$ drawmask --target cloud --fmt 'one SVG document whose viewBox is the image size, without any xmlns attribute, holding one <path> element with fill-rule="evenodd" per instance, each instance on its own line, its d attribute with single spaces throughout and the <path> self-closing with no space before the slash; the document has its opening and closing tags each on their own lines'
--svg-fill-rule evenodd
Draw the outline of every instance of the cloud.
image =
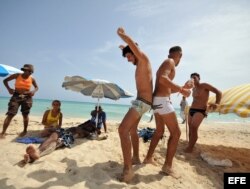
<svg viewBox="0 0 250 189">
<path fill-rule="evenodd" d="M 115 49 L 117 50 L 119 46 L 118 43 L 119 45 L 118 41 L 106 41 L 104 45 L 103 46 L 93 50 L 95 54 L 96 53 L 99 53 L 97 54 L 102 53 L 109 53 L 113 51 Z"/>
<path fill-rule="evenodd" d="M 171 3 L 172 5 L 171 1 L 165 1 L 157 0 L 159 1 L 149 0 L 135 0 L 123 4 L 115 10 L 118 11 L 122 11 L 126 12 L 130 15 L 134 17 L 143 17 L 145 18 L 155 16 L 160 14 L 166 12 L 167 8 Z"/>
</svg>

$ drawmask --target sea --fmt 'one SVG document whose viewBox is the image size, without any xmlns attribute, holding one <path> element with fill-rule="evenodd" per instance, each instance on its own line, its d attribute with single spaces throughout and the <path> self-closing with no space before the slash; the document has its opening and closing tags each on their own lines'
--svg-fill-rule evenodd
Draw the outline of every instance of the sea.
<svg viewBox="0 0 250 189">
<path fill-rule="evenodd" d="M 98 104 L 91 102 L 84 102 L 70 101 L 62 100 L 61 103 L 61 110 L 63 114 L 64 118 L 82 118 L 86 120 L 90 118 L 90 113 L 94 108 Z M 107 116 L 107 120 L 121 121 L 129 109 L 130 105 L 118 104 L 111 104 L 103 103 L 99 105 L 101 105 L 103 110 L 105 111 Z M 250 123 L 250 118 L 242 118 L 233 113 L 225 114 L 213 113 L 209 113 L 208 117 L 203 121 L 208 121 L 224 123 L 232 123 L 236 122 L 245 123 Z M 31 110 L 30 115 L 37 116 L 41 116 L 41 120 L 43 115 L 44 111 L 50 109 L 52 100 L 50 99 L 37 99 L 33 98 L 33 105 Z M 0 97 L 0 117 L 5 116 L 7 110 L 10 97 Z M 149 122 L 153 113 L 152 110 L 143 115 L 142 120 Z M 180 115 L 180 108 L 175 108 L 178 120 L 181 120 Z M 19 112 L 20 114 L 20 109 Z"/>
</svg>

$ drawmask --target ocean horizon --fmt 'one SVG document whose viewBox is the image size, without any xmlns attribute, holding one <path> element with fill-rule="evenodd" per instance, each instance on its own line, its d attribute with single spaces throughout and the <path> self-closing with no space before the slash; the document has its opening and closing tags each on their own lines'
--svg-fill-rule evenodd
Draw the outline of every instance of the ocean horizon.
<svg viewBox="0 0 250 189">
<path fill-rule="evenodd" d="M 98 103 L 90 102 L 83 102 L 75 101 L 61 100 L 61 109 L 64 118 L 82 118 L 85 120 L 91 118 L 90 113 L 95 107 Z M 131 105 L 119 104 L 100 103 L 107 116 L 107 120 L 121 121 L 129 109 Z M 247 122 L 245 123 L 250 123 L 250 118 L 242 118 L 232 113 L 227 114 L 209 113 L 207 118 L 204 119 L 204 121 L 210 121 L 224 123 L 238 122 L 242 123 Z M 43 113 L 47 110 L 51 108 L 52 99 L 39 99 L 33 98 L 33 105 L 31 109 L 30 116 L 40 116 L 42 120 Z M 6 114 L 10 97 L 0 97 L 0 115 L 3 116 Z M 151 111 L 144 114 L 142 118 L 143 121 L 149 121 L 153 113 L 152 109 Z M 178 120 L 181 120 L 180 115 L 180 108 L 175 107 L 176 113 Z M 21 114 L 20 108 L 18 114 Z"/>
</svg>

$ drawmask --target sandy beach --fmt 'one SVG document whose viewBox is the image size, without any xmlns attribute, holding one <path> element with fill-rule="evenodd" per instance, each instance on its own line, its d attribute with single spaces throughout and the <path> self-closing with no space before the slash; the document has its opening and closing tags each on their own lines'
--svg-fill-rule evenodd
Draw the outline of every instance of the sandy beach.
<svg viewBox="0 0 250 189">
<path fill-rule="evenodd" d="M 169 132 L 165 132 L 166 137 L 161 141 L 156 149 L 155 154 L 156 166 L 143 164 L 134 166 L 135 176 L 131 183 L 128 184 L 119 182 L 116 177 L 122 172 L 122 156 L 119 137 L 117 131 L 119 121 L 108 121 L 108 139 L 100 141 L 85 139 L 77 139 L 71 149 L 67 148 L 59 149 L 31 164 L 20 167 L 17 163 L 22 160 L 27 144 L 14 142 L 23 128 L 21 115 L 17 115 L 11 123 L 7 131 L 6 139 L 0 140 L 0 160 L 1 164 L 0 175 L 0 188 L 9 189 L 30 189 L 34 188 L 47 189 L 93 189 L 100 188 L 105 189 L 129 188 L 134 189 L 139 188 L 156 189 L 171 188 L 186 189 L 190 188 L 219 189 L 223 188 L 223 172 L 250 172 L 250 123 L 210 123 L 205 121 L 201 126 L 199 132 L 199 139 L 193 154 L 186 154 L 183 151 L 187 144 L 186 137 L 186 129 L 184 124 L 180 124 L 182 135 L 174 161 L 174 167 L 178 170 L 181 175 L 181 179 L 175 179 L 169 176 L 161 175 L 159 172 L 164 161 L 166 149 L 166 144 Z M 31 117 L 27 136 L 38 136 L 39 132 L 42 128 L 41 121 L 41 117 Z M 232 163 L 232 167 L 211 165 L 200 157 L 205 153 L 217 160 L 222 160 L 229 159 Z M 68 127 L 73 126 L 85 121 L 81 119 L 63 119 L 63 127 Z M 142 161 L 149 147 L 149 142 L 144 143 L 141 138 L 140 145 L 140 155 Z M 154 122 L 149 123 L 145 122 L 141 122 L 138 128 L 143 128 L 148 127 L 155 128 Z M 4 118 L 3 115 L 0 119 L 1 130 Z"/>
</svg>

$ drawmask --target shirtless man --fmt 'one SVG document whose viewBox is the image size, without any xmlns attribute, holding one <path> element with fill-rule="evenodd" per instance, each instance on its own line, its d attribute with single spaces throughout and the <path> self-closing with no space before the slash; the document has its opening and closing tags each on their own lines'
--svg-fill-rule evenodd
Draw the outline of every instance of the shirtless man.
<svg viewBox="0 0 250 189">
<path fill-rule="evenodd" d="M 136 100 L 132 101 L 132 105 L 131 107 L 123 119 L 118 129 L 120 138 L 122 151 L 124 160 L 124 164 L 123 173 L 119 180 L 123 182 L 130 182 L 134 175 L 132 168 L 132 164 L 140 164 L 139 151 L 139 138 L 137 132 L 137 127 L 142 115 L 146 112 L 150 110 L 152 102 L 152 91 L 153 87 L 152 80 L 152 71 L 149 59 L 139 48 L 137 44 L 126 34 L 123 28 L 118 28 L 117 33 L 125 43 L 129 44 L 125 47 L 121 45 L 120 47 L 122 50 L 123 56 L 127 58 L 128 62 L 130 62 L 136 66 L 135 74 L 135 78 L 137 91 L 137 96 Z M 133 155 L 132 157 L 131 153 L 131 143 L 132 141 Z"/>
<path fill-rule="evenodd" d="M 11 75 L 5 79 L 4 80 L 3 82 L 8 91 L 12 96 L 9 102 L 8 107 L 8 111 L 6 114 L 7 116 L 4 121 L 3 126 L 2 133 L 0 134 L 0 138 L 5 138 L 6 132 L 7 129 L 12 119 L 17 113 L 20 106 L 21 106 L 21 110 L 23 118 L 23 123 L 24 127 L 23 132 L 19 135 L 20 137 L 24 136 L 27 132 L 27 129 L 29 121 L 29 116 L 30 110 L 32 106 L 32 98 L 37 91 L 38 87 L 35 79 L 31 76 L 34 71 L 34 66 L 30 64 L 26 64 L 20 69 L 24 72 L 20 74 L 19 73 Z M 15 89 L 11 88 L 8 83 L 12 80 L 16 80 L 15 83 Z M 31 90 L 31 89 L 33 85 L 34 90 Z"/>
<path fill-rule="evenodd" d="M 194 81 L 194 86 L 192 94 L 193 98 L 193 101 L 189 110 L 188 120 L 189 130 L 189 142 L 188 146 L 185 150 L 185 152 L 190 153 L 192 152 L 196 142 L 198 138 L 198 129 L 200 125 L 203 120 L 207 115 L 206 113 L 207 111 L 207 105 L 209 97 L 209 93 L 210 91 L 216 94 L 216 101 L 214 104 L 210 104 L 208 108 L 213 110 L 217 108 L 217 107 L 220 103 L 222 95 L 221 91 L 211 85 L 207 83 L 200 83 L 200 75 L 197 73 L 193 73 L 192 72 L 191 77 Z"/>
<path fill-rule="evenodd" d="M 162 63 L 157 72 L 156 77 L 155 89 L 153 95 L 153 106 L 156 125 L 156 130 L 151 141 L 149 149 L 145 159 L 143 163 L 149 163 L 154 164 L 153 158 L 153 154 L 156 147 L 160 139 L 163 135 L 165 130 L 165 124 L 170 132 L 170 136 L 168 141 L 166 157 L 165 162 L 162 168 L 162 172 L 169 175 L 173 176 L 174 178 L 178 178 L 179 176 L 172 168 L 172 163 L 174 155 L 175 155 L 178 143 L 181 133 L 177 120 L 176 116 L 175 111 L 171 103 L 170 98 L 171 93 L 179 92 L 183 96 L 187 97 L 191 94 L 190 87 L 191 89 L 191 84 L 187 82 L 183 87 L 176 84 L 172 81 L 175 76 L 175 68 L 179 63 L 181 59 L 182 55 L 182 50 L 180 46 L 175 46 L 170 48 L 168 58 Z"/>
</svg>

